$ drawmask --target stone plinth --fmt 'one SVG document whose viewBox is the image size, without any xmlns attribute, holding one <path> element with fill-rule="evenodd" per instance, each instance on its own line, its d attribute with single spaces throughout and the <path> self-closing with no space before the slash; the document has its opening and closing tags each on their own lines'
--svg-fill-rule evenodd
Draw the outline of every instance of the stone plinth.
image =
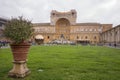
<svg viewBox="0 0 120 80">
<path fill-rule="evenodd" d="M 22 77 L 20 78 L 27 76 L 30 72 L 31 71 L 27 68 L 26 61 L 15 61 L 13 62 L 14 64 L 13 68 L 10 72 L 9 70 L 8 76 L 13 77 Z"/>
</svg>

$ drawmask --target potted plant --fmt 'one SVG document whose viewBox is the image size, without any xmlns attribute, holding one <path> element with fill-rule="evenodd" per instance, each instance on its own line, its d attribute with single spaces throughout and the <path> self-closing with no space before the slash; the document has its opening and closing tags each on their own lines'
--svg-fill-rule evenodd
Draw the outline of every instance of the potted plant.
<svg viewBox="0 0 120 80">
<path fill-rule="evenodd" d="M 18 18 L 13 18 L 6 23 L 5 25 L 4 34 L 6 38 L 10 40 L 10 44 L 11 50 L 13 54 L 14 64 L 13 68 L 9 73 L 8 75 L 12 77 L 23 77 L 30 73 L 30 71 L 27 67 L 26 65 L 27 57 L 28 52 L 30 47 L 29 39 L 31 38 L 33 31 L 32 25 L 31 21 L 25 19 L 21 16 Z"/>
</svg>

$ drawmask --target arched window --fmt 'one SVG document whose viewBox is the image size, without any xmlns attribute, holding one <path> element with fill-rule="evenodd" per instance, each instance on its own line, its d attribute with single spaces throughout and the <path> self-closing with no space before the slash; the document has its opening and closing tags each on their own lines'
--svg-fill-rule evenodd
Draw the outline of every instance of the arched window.
<svg viewBox="0 0 120 80">
<path fill-rule="evenodd" d="M 76 13 L 72 12 L 72 16 L 73 15 Z"/>
<path fill-rule="evenodd" d="M 92 29 L 89 29 L 89 31 L 92 31 Z"/>
<path fill-rule="evenodd" d="M 94 39 L 96 39 L 96 36 L 94 36 Z"/>
<path fill-rule="evenodd" d="M 51 37 L 47 36 L 48 39 Z"/>
<path fill-rule="evenodd" d="M 53 17 L 55 14 L 56 13 L 52 13 Z"/>
<path fill-rule="evenodd" d="M 85 40 L 86 39 L 89 37 L 85 36 Z"/>
<path fill-rule="evenodd" d="M 115 35 L 117 35 L 117 31 L 116 30 Z"/>
<path fill-rule="evenodd" d="M 79 36 L 77 36 L 77 39 L 79 39 Z"/>
<path fill-rule="evenodd" d="M 112 36 L 112 32 L 110 32 L 111 37 Z"/>
<path fill-rule="evenodd" d="M 85 31 L 88 31 L 88 29 L 85 29 Z"/>
</svg>

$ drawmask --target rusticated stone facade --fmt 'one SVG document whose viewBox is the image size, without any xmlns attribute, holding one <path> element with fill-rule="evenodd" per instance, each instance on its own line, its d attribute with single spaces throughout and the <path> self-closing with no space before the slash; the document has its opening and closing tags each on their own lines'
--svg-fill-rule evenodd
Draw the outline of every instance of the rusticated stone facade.
<svg viewBox="0 0 120 80">
<path fill-rule="evenodd" d="M 47 43 L 52 41 L 54 40 L 58 40 L 62 37 L 64 37 L 65 40 L 73 41 L 79 43 L 85 42 L 92 43 L 92 44 L 99 43 L 100 41 L 100 33 L 101 33 L 108 30 L 112 28 L 112 24 L 108 24 L 92 23 L 76 23 L 77 14 L 76 10 L 72 10 L 68 12 L 59 12 L 55 10 L 52 10 L 50 17 L 51 18 L 51 22 L 49 23 L 34 23 L 34 27 L 35 31 L 34 33 L 33 40 L 35 40 L 37 35 L 40 35 L 44 37 L 42 39 L 43 43 Z"/>
</svg>

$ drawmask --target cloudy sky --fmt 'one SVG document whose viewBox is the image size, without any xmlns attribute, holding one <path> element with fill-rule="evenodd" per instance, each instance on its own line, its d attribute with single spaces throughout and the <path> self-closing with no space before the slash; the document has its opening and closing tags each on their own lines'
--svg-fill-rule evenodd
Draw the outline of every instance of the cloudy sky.
<svg viewBox="0 0 120 80">
<path fill-rule="evenodd" d="M 31 20 L 35 23 L 41 22 L 40 23 L 50 22 L 50 14 L 51 10 L 64 11 L 68 11 L 72 9 L 76 9 L 77 13 L 77 21 L 78 23 L 87 22 L 107 23 L 111 23 L 115 26 L 119 24 L 120 24 L 120 0 L 0 0 L 0 17 L 10 18 L 12 17 L 10 16 L 15 17 L 22 15 L 27 18 Z"/>
</svg>

